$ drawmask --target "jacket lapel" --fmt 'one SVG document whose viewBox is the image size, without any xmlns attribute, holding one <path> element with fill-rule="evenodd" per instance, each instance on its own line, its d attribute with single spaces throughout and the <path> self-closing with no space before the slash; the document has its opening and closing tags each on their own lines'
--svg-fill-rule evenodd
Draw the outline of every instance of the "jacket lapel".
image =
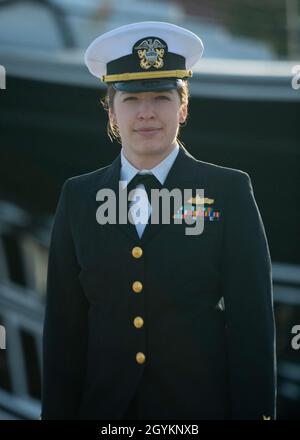
<svg viewBox="0 0 300 440">
<path fill-rule="evenodd" d="M 137 242 L 141 242 L 140 238 L 138 235 L 135 225 L 128 220 L 125 224 L 119 223 L 119 204 L 120 200 L 119 191 L 119 186 L 121 163 L 121 158 L 120 153 L 108 168 L 107 166 L 106 171 L 101 181 L 96 183 L 91 192 L 94 202 L 97 205 L 96 210 L 103 202 L 96 201 L 96 195 L 99 190 L 104 188 L 111 189 L 114 193 L 116 197 L 116 223 L 111 225 L 105 225 L 105 227 L 110 226 L 118 228 L 123 233 L 132 241 Z M 126 214 L 127 217 L 127 211 Z"/>
<path fill-rule="evenodd" d="M 180 147 L 178 154 L 174 163 L 168 174 L 163 186 L 163 187 L 170 191 L 176 188 L 182 191 L 182 198 L 184 189 L 193 189 L 197 188 L 201 189 L 204 188 L 204 176 L 199 173 L 199 162 L 184 149 Z M 149 218 L 149 222 L 145 229 L 141 239 L 142 243 L 146 243 L 154 237 L 157 233 L 162 232 L 164 228 L 168 226 L 168 224 L 164 223 L 155 224 L 151 223 Z M 174 213 L 171 207 L 170 216 L 171 214 L 170 223 L 173 223 L 173 215 Z M 184 205 L 184 200 L 181 201 Z"/>
</svg>

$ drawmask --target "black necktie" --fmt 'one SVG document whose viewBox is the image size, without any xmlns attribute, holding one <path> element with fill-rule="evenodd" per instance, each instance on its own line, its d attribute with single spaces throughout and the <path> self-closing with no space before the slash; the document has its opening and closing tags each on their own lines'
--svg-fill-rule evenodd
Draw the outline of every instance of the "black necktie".
<svg viewBox="0 0 300 440">
<path fill-rule="evenodd" d="M 138 184 L 143 184 L 147 193 L 148 197 L 149 203 L 151 203 L 151 189 L 160 189 L 163 187 L 162 186 L 158 179 L 152 174 L 145 174 L 137 173 L 134 178 L 130 181 L 127 187 L 128 194 L 132 189 L 133 189 L 137 187 Z"/>
<path fill-rule="evenodd" d="M 161 189 L 162 187 L 161 183 L 159 181 L 154 175 L 149 173 L 145 174 L 137 173 L 134 178 L 130 181 L 127 187 L 127 193 L 129 194 L 131 190 L 132 190 L 136 188 L 138 184 L 143 184 L 145 187 L 146 192 L 148 197 L 148 201 L 151 206 L 151 189 Z M 161 215 L 161 211 L 159 209 L 159 216 Z M 130 203 L 128 203 L 128 210 L 130 206 Z M 159 223 L 160 221 L 160 216 L 159 218 Z"/>
</svg>

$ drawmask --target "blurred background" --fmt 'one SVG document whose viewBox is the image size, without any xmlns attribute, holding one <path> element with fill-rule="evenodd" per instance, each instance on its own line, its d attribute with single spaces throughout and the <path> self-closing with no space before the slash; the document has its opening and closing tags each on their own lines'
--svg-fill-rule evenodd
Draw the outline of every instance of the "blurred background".
<svg viewBox="0 0 300 440">
<path fill-rule="evenodd" d="M 186 27 L 200 36 L 205 44 L 204 56 L 195 70 L 191 83 L 190 114 L 187 131 L 182 130 L 181 139 L 192 154 L 198 159 L 246 171 L 251 177 L 255 195 L 265 226 L 272 258 L 277 334 L 278 380 L 278 419 L 300 419 L 300 341 L 293 343 L 293 327 L 300 324 L 300 141 L 299 126 L 300 104 L 300 0 L 168 0 L 35 0 L 0 0 L 0 164 L 0 419 L 38 419 L 40 412 L 41 341 L 44 307 L 48 248 L 55 209 L 63 182 L 70 177 L 97 169 L 110 163 L 120 151 L 120 145 L 110 143 L 106 133 L 106 115 L 99 101 L 105 92 L 102 84 L 90 75 L 83 61 L 84 50 L 96 36 L 115 27 L 133 22 L 147 20 L 166 21 Z"/>
</svg>

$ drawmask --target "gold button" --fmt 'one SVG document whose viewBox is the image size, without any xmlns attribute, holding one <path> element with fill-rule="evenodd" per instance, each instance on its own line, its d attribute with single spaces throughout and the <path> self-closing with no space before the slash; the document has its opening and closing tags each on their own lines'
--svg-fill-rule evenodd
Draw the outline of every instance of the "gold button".
<svg viewBox="0 0 300 440">
<path fill-rule="evenodd" d="M 145 361 L 145 354 L 141 352 L 138 352 L 136 355 L 136 360 L 139 364 L 143 364 Z"/>
<path fill-rule="evenodd" d="M 132 249 L 132 254 L 134 258 L 140 258 L 142 256 L 143 252 L 142 248 L 141 248 L 137 246 Z"/>
<path fill-rule="evenodd" d="M 141 282 L 139 281 L 135 281 L 132 286 L 133 291 L 137 293 L 141 292 L 143 288 L 143 286 Z"/>
<path fill-rule="evenodd" d="M 134 320 L 134 325 L 136 328 L 140 328 L 143 327 L 144 322 L 142 318 L 140 317 L 136 317 Z"/>
</svg>

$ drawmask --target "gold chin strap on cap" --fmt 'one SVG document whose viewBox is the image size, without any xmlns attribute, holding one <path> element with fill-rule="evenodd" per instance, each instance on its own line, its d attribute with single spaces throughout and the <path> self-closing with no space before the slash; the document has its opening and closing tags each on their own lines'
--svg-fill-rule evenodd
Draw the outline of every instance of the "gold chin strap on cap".
<svg viewBox="0 0 300 440">
<path fill-rule="evenodd" d="M 192 77 L 192 70 L 169 70 L 167 71 L 141 72 L 117 74 L 105 75 L 100 78 L 104 82 L 109 82 L 124 81 L 144 79 L 166 78 L 173 77 L 177 78 Z"/>
</svg>

